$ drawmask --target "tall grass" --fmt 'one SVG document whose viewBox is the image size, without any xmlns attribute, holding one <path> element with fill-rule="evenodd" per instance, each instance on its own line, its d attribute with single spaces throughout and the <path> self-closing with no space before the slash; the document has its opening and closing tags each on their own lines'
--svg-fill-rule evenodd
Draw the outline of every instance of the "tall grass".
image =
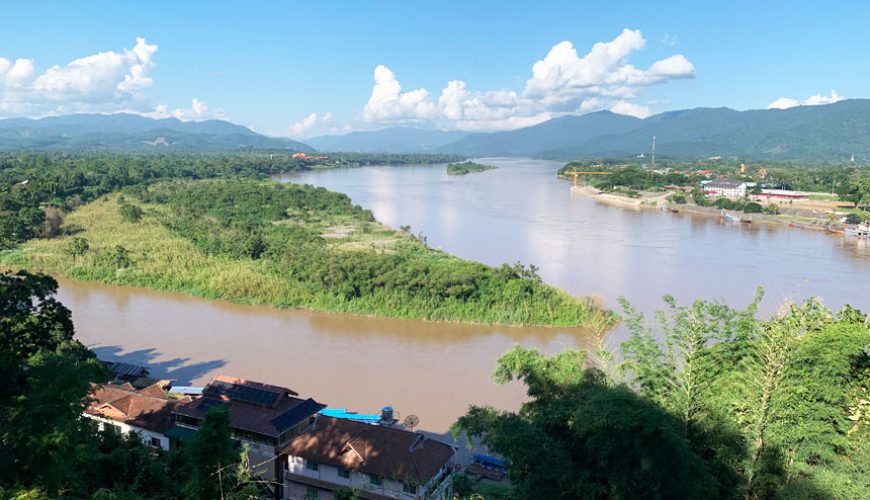
<svg viewBox="0 0 870 500">
<path fill-rule="evenodd" d="M 353 228 L 354 236 L 316 239 L 321 242 L 300 255 L 291 252 L 276 258 L 246 258 L 224 252 L 207 252 L 195 237 L 184 237 L 172 212 L 178 208 L 166 203 L 144 203 L 126 195 L 126 200 L 142 207 L 144 215 L 138 222 L 125 222 L 120 213 L 117 193 L 101 198 L 69 214 L 64 223 L 68 236 L 46 240 L 31 240 L 19 249 L 0 255 L 0 262 L 10 267 L 22 267 L 76 279 L 178 292 L 194 296 L 242 303 L 413 319 L 511 325 L 574 326 L 598 325 L 612 322 L 612 315 L 586 299 L 574 297 L 560 290 L 527 279 L 515 279 L 504 283 L 494 280 L 472 296 L 463 298 L 383 285 L 355 296 L 320 284 L 319 276 L 303 276 L 305 268 L 331 270 L 329 260 L 338 256 L 364 256 L 378 266 L 416 266 L 408 270 L 384 268 L 389 272 L 398 273 L 424 269 L 461 275 L 463 269 L 494 270 L 430 249 L 409 235 L 391 230 L 371 221 L 364 212 L 359 215 L 312 213 L 305 218 L 290 218 L 272 226 L 280 229 L 292 224 L 308 231 L 327 231 L 337 222 L 340 226 Z M 82 255 L 74 256 L 68 250 L 70 238 L 86 238 L 90 248 Z M 129 251 L 131 265 L 120 269 L 111 257 L 119 245 Z M 395 252 L 406 252 L 408 259 L 396 260 Z"/>
</svg>

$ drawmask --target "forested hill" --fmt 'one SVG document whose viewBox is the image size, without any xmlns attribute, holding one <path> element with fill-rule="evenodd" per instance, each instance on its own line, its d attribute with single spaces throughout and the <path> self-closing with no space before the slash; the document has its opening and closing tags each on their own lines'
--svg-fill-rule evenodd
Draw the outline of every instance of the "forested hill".
<svg viewBox="0 0 870 500">
<path fill-rule="evenodd" d="M 0 150 L 71 150 L 94 151 L 151 151 L 160 152 L 183 151 L 232 151 L 258 149 L 313 151 L 310 146 L 290 139 L 269 137 L 257 133 L 245 127 L 221 120 L 191 121 L 184 122 L 175 118 L 153 119 L 137 115 L 120 113 L 107 115 L 95 114 L 76 114 L 36 119 L 20 118 L 0 120 Z"/>
<path fill-rule="evenodd" d="M 726 108 L 700 108 L 662 113 L 642 120 L 601 112 L 580 116 L 554 119 L 535 126 L 513 131 L 471 135 L 441 148 L 443 152 L 479 155 L 540 155 L 563 158 L 628 156 L 651 152 L 652 136 L 656 137 L 658 154 L 666 157 L 687 158 L 730 156 L 761 160 L 840 160 L 850 158 L 853 153 L 861 161 L 870 159 L 870 100 L 844 100 L 825 106 L 803 106 L 782 110 L 758 110 L 738 111 Z"/>
<path fill-rule="evenodd" d="M 319 150 L 324 151 L 394 153 L 411 153 L 435 151 L 446 144 L 456 141 L 468 135 L 466 132 L 417 129 L 412 127 L 392 127 L 376 131 L 354 132 L 343 135 L 334 135 L 311 138 L 307 142 Z"/>
<path fill-rule="evenodd" d="M 444 151 L 471 156 L 503 155 L 510 156 L 530 156 L 561 149 L 588 141 L 607 134 L 616 135 L 628 132 L 639 126 L 643 120 L 629 116 L 619 115 L 606 110 L 579 116 L 568 116 L 552 119 L 538 125 L 511 131 L 473 134 L 440 148 Z"/>
</svg>

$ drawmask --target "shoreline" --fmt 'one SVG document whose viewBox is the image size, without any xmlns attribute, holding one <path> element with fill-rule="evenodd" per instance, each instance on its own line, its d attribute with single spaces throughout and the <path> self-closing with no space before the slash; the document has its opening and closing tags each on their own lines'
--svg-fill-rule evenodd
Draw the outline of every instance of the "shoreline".
<svg viewBox="0 0 870 500">
<path fill-rule="evenodd" d="M 672 213 L 697 215 L 720 219 L 723 219 L 723 212 L 731 212 L 715 207 L 704 207 L 693 204 L 680 204 L 672 203 L 666 200 L 673 193 L 664 193 L 660 195 L 643 198 L 631 198 L 602 192 L 590 186 L 571 186 L 571 193 L 590 198 L 607 205 L 636 210 L 666 210 Z M 802 218 L 798 216 L 782 214 L 776 215 L 761 213 L 746 214 L 742 212 L 733 212 L 742 216 L 748 216 L 750 224 L 760 224 L 834 234 L 839 234 L 828 230 L 827 226 L 831 222 L 826 218 Z"/>
</svg>

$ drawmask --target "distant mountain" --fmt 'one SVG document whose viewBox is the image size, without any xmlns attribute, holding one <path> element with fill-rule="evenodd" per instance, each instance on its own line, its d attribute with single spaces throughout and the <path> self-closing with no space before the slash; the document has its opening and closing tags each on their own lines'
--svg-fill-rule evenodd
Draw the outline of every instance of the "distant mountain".
<svg viewBox="0 0 870 500">
<path fill-rule="evenodd" d="M 870 100 L 845 100 L 829 105 L 796 107 L 785 110 L 760 110 L 738 111 L 726 108 L 701 108 L 661 113 L 642 120 L 606 112 L 558 118 L 530 127 L 513 131 L 471 135 L 441 147 L 440 152 L 477 156 L 494 155 L 576 157 L 627 156 L 650 152 L 652 137 L 656 136 L 658 154 L 664 157 L 735 156 L 756 159 L 837 159 L 855 155 L 864 158 L 870 157 Z"/>
<path fill-rule="evenodd" d="M 663 113 L 644 119 L 642 125 L 626 133 L 599 137 L 594 140 L 562 148 L 565 152 L 587 156 L 618 156 L 650 151 L 651 136 L 656 136 L 658 154 L 677 157 L 736 156 L 757 159 L 841 159 L 853 155 L 870 158 L 870 100 L 848 100 L 828 105 L 794 107 L 784 110 L 759 110 L 737 111 L 726 108 L 701 108 Z"/>
<path fill-rule="evenodd" d="M 410 127 L 393 127 L 376 131 L 366 132 L 355 132 L 342 135 L 321 136 L 309 139 L 305 142 L 321 151 L 334 152 L 391 153 L 422 153 L 435 151 L 442 146 L 465 137 L 469 133 L 458 131 L 447 131 L 419 129 Z"/>
<path fill-rule="evenodd" d="M 183 122 L 175 118 L 154 119 L 132 114 L 74 114 L 40 119 L 19 118 L 0 120 L 0 150 L 40 149 L 57 150 L 170 151 L 231 151 L 247 149 L 276 149 L 306 151 L 313 151 L 312 147 L 293 140 L 263 136 L 245 127 L 220 120 L 211 120 L 196 122 Z"/>
<path fill-rule="evenodd" d="M 568 145 L 580 144 L 603 135 L 625 133 L 639 126 L 643 120 L 629 116 L 619 115 L 606 110 L 583 115 L 559 117 L 530 127 L 504 132 L 472 134 L 464 138 L 441 147 L 442 152 L 453 153 L 474 156 L 492 155 L 523 156 L 536 155 L 546 151 L 563 149 Z"/>
</svg>

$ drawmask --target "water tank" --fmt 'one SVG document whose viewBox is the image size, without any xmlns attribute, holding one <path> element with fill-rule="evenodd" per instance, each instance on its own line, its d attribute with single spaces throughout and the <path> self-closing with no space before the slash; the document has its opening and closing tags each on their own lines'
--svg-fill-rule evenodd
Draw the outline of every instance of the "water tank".
<svg viewBox="0 0 870 500">
<path fill-rule="evenodd" d="M 384 406 L 381 410 L 381 421 L 390 421 L 394 420 L 394 411 L 392 406 Z"/>
</svg>

